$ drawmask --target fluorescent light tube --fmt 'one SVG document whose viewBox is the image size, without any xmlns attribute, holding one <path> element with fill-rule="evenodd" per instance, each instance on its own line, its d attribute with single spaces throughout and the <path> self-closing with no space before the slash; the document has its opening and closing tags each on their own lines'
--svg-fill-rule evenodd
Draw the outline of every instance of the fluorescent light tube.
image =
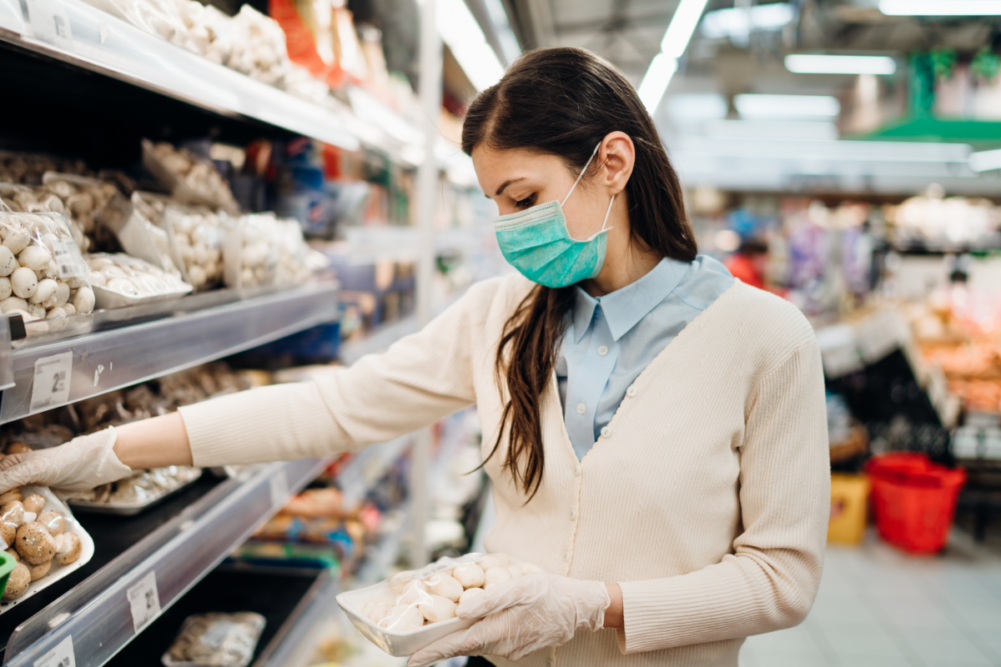
<svg viewBox="0 0 1001 667">
<path fill-rule="evenodd" d="M 661 51 L 669 57 L 676 59 L 681 57 L 687 48 L 693 33 L 698 24 L 708 0 L 681 0 L 675 11 L 661 44 Z"/>
<path fill-rule="evenodd" d="M 677 60 L 661 52 L 654 57 L 644 77 L 638 90 L 638 94 L 642 102 L 651 113 L 655 110 L 663 96 L 677 68 Z"/>
<path fill-rule="evenodd" d="M 1001 169 L 1001 150 L 992 150 L 972 153 L 969 158 L 969 165 L 972 170 L 979 172 L 991 170 Z"/>
<path fill-rule="evenodd" d="M 497 83 L 504 74 L 504 69 L 493 50 L 487 42 L 480 27 L 463 0 L 438 0 L 436 8 L 438 30 L 443 40 L 447 44 L 466 75 L 477 90 L 481 91 Z"/>
<path fill-rule="evenodd" d="M 770 118 L 829 118 L 836 117 L 840 112 L 840 104 L 836 98 L 827 96 L 747 94 L 735 95 L 734 102 L 735 106 L 741 117 L 747 119 Z"/>
<path fill-rule="evenodd" d="M 795 54 L 786 56 L 785 61 L 786 70 L 796 73 L 839 74 L 863 74 L 884 75 L 893 74 L 896 70 L 896 64 L 893 58 L 885 56 L 824 55 Z"/>
<path fill-rule="evenodd" d="M 1001 0 L 880 0 L 879 9 L 884 15 L 905 16 L 978 16 L 1001 15 Z"/>
<path fill-rule="evenodd" d="M 796 16 L 796 11 L 790 3 L 781 2 L 772 4 L 756 5 L 749 8 L 733 8 L 723 9 L 707 12 L 702 22 L 701 33 L 709 38 L 741 37 L 746 38 L 752 30 L 776 30 L 783 27 L 793 21 Z"/>
<path fill-rule="evenodd" d="M 710 120 L 703 125 L 703 131 L 706 136 L 716 139 L 738 139 L 796 141 L 829 141 L 838 139 L 838 130 L 834 123 L 817 121 L 757 120 Z"/>
</svg>

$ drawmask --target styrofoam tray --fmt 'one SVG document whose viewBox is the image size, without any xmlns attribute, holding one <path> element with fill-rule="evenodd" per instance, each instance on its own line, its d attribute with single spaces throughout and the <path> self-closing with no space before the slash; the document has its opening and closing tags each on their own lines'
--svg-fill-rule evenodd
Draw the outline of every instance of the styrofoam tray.
<svg viewBox="0 0 1001 667">
<path fill-rule="evenodd" d="M 95 553 L 95 546 L 92 538 L 83 528 L 66 505 L 46 487 L 27 485 L 20 487 L 25 496 L 35 493 L 39 494 L 46 498 L 45 509 L 50 509 L 58 511 L 63 514 L 67 525 L 66 532 L 73 532 L 78 536 L 81 542 L 81 555 L 75 562 L 64 566 L 53 563 L 50 573 L 37 581 L 30 583 L 27 592 L 16 600 L 0 602 L 0 614 L 5 613 L 42 590 L 62 579 L 89 562 Z"/>
<path fill-rule="evenodd" d="M 454 618 L 406 632 L 394 632 L 378 626 L 361 614 L 362 607 L 371 599 L 379 597 L 391 597 L 388 581 L 373 586 L 343 593 L 336 596 L 336 601 L 357 629 L 374 644 L 390 655 L 397 657 L 409 656 L 432 643 L 454 632 L 466 629 L 475 623 L 476 619 L 464 619 Z"/>
</svg>

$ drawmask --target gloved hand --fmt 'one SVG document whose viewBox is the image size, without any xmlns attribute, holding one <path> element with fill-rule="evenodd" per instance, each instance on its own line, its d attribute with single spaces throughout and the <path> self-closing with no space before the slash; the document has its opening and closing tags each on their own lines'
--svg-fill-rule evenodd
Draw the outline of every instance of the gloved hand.
<svg viewBox="0 0 1001 667">
<path fill-rule="evenodd" d="M 601 582 L 574 579 L 543 572 L 535 572 L 500 584 L 460 604 L 456 611 L 457 616 L 465 619 L 482 618 L 468 629 L 450 634 L 415 653 L 408 662 L 408 667 L 424 667 L 454 656 L 495 655 L 517 660 L 539 649 L 562 645 L 571 639 L 576 631 L 582 629 L 594 631 L 603 628 L 605 612 L 611 602 L 606 585 Z"/>
<path fill-rule="evenodd" d="M 113 449 L 116 441 L 115 429 L 111 427 L 93 434 L 77 437 L 61 446 L 6 456 L 0 459 L 0 492 L 28 484 L 47 486 L 61 497 L 121 479 L 132 474 L 133 470 L 119 460 Z"/>
</svg>

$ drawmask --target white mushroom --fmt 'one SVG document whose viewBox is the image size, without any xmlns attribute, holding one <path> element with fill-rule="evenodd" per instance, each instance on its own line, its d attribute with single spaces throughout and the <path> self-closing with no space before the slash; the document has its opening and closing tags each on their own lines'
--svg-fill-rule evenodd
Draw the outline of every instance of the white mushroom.
<svg viewBox="0 0 1001 667">
<path fill-rule="evenodd" d="M 77 313 L 76 308 L 71 304 L 66 304 L 62 306 L 64 311 L 67 316 L 72 315 Z"/>
<path fill-rule="evenodd" d="M 407 632 L 422 627 L 424 623 L 424 617 L 417 606 L 397 605 L 390 610 L 388 614 L 383 620 L 379 622 L 379 626 L 399 633 Z"/>
<path fill-rule="evenodd" d="M 47 249 L 41 245 L 29 245 L 19 254 L 18 259 L 21 266 L 30 268 L 34 271 L 44 271 L 52 259 L 51 255 Z"/>
<path fill-rule="evenodd" d="M 523 569 L 521 565 L 514 563 L 507 565 L 507 568 L 511 574 L 514 579 L 523 575 Z"/>
<path fill-rule="evenodd" d="M 12 295 L 12 287 L 9 278 L 5 277 L 0 277 L 0 301 L 6 299 Z"/>
<path fill-rule="evenodd" d="M 135 284 L 130 278 L 120 277 L 108 280 L 107 289 L 128 296 L 139 296 L 139 291 Z"/>
<path fill-rule="evenodd" d="M 26 300 L 16 296 L 12 296 L 0 301 L 0 312 L 7 314 L 14 310 L 19 310 L 27 313 L 28 304 Z"/>
<path fill-rule="evenodd" d="M 108 280 L 102 272 L 92 270 L 89 274 L 88 278 L 91 285 L 102 286 L 106 286 L 108 281 Z"/>
<path fill-rule="evenodd" d="M 496 555 L 489 555 L 478 561 L 478 565 L 485 571 L 493 568 L 506 566 L 506 563 Z"/>
<path fill-rule="evenodd" d="M 43 304 L 56 297 L 58 290 L 58 284 L 55 280 L 49 279 L 43 279 L 38 283 L 37 288 L 29 300 L 33 304 Z"/>
<path fill-rule="evenodd" d="M 76 312 L 83 313 L 89 313 L 94 309 L 95 301 L 95 296 L 93 290 L 88 287 L 80 287 L 73 297 L 73 306 Z"/>
<path fill-rule="evenodd" d="M 496 567 L 485 570 L 485 583 L 484 588 L 488 589 L 496 585 L 503 583 L 512 579 L 512 575 L 508 569 L 503 567 Z"/>
<path fill-rule="evenodd" d="M 540 571 L 540 569 L 538 566 L 531 563 L 523 563 L 521 567 L 522 569 L 522 574 L 525 575 Z"/>
<path fill-rule="evenodd" d="M 64 306 L 68 301 L 70 297 L 70 289 L 69 285 L 63 282 L 57 282 L 57 289 L 55 306 L 58 307 Z"/>
<path fill-rule="evenodd" d="M 456 603 L 452 600 L 440 595 L 431 595 L 429 600 L 419 604 L 418 608 L 425 619 L 430 623 L 435 623 L 455 617 Z"/>
<path fill-rule="evenodd" d="M 484 570 L 478 565 L 474 563 L 461 565 L 456 567 L 453 572 L 453 577 L 466 589 L 481 587 L 485 583 Z"/>
<path fill-rule="evenodd" d="M 28 308 L 28 312 L 31 317 L 36 320 L 42 319 L 46 319 L 46 309 L 42 306 L 35 304 L 29 304 Z"/>
<path fill-rule="evenodd" d="M 5 246 L 0 246 L 0 276 L 8 276 L 20 266 L 11 249 Z"/>
<path fill-rule="evenodd" d="M 31 238 L 28 230 L 24 228 L 20 228 L 7 236 L 2 244 L 7 247 L 12 253 L 17 254 L 23 250 L 29 245 Z"/>
<path fill-rule="evenodd" d="M 454 602 L 458 600 L 463 591 L 463 585 L 451 576 L 443 574 L 438 574 L 428 578 L 426 582 L 428 585 L 428 590 L 433 596 L 439 596 L 444 597 Z"/>
<path fill-rule="evenodd" d="M 47 311 L 46 319 L 55 319 L 65 317 L 67 313 L 64 308 L 56 306 Z"/>
<path fill-rule="evenodd" d="M 374 598 L 365 603 L 361 611 L 362 615 L 374 623 L 379 624 L 389 613 L 393 606 L 391 601 L 379 598 Z"/>
<path fill-rule="evenodd" d="M 389 578 L 388 583 L 391 591 L 398 594 L 403 592 L 404 587 L 406 583 L 413 579 L 413 574 L 407 571 L 403 571 L 395 574 Z"/>
<path fill-rule="evenodd" d="M 34 271 L 27 267 L 20 267 L 11 274 L 11 281 L 12 289 L 15 295 L 23 299 L 27 299 L 34 295 L 38 285 L 37 277 Z"/>
<path fill-rule="evenodd" d="M 463 592 L 459 599 L 459 604 L 461 604 L 468 600 L 473 598 L 485 592 L 482 588 L 469 588 Z"/>
<path fill-rule="evenodd" d="M 416 604 L 427 600 L 430 596 L 425 583 L 419 580 L 411 580 L 404 588 L 402 593 L 395 599 L 395 604 Z"/>
</svg>

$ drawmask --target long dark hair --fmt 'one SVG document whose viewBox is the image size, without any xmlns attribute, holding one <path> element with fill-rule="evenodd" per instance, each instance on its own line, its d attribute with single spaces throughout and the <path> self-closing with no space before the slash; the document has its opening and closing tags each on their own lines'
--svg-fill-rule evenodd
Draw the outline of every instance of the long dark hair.
<svg viewBox="0 0 1001 667">
<path fill-rule="evenodd" d="M 481 142 L 495 150 L 523 148 L 559 157 L 575 175 L 583 168 L 596 145 L 609 133 L 620 130 L 630 136 L 635 146 L 635 166 L 625 189 L 628 205 L 631 241 L 642 248 L 676 260 L 693 261 L 698 249 L 686 216 L 680 184 L 649 114 L 629 81 L 609 63 L 587 50 L 560 47 L 527 52 L 512 65 L 500 82 L 482 92 L 469 107 L 462 131 L 462 150 L 469 155 Z M 505 373 L 510 400 L 505 404 L 498 436 L 487 461 L 499 450 L 505 429 L 509 423 L 509 445 L 504 465 L 531 500 L 543 479 L 544 451 L 542 439 L 541 398 L 551 380 L 558 347 L 567 326 L 566 315 L 574 302 L 574 287 L 552 289 L 540 285 L 532 289 L 505 323 L 495 362 L 499 387 Z M 595 160 L 589 168 L 589 177 L 602 169 Z"/>
</svg>

